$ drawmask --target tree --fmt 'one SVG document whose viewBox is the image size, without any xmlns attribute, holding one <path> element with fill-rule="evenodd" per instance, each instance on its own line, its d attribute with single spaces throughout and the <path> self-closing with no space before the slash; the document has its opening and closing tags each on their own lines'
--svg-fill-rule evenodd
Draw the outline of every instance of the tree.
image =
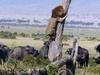
<svg viewBox="0 0 100 75">
<path fill-rule="evenodd" d="M 62 46 L 63 32 L 65 20 L 66 18 L 62 21 L 64 22 L 58 23 L 56 24 L 59 24 L 54 26 L 57 26 L 56 35 L 55 40 L 50 42 L 49 51 L 48 55 L 49 53 L 48 57 L 50 61 L 53 61 L 54 57 L 55 58 L 57 59 L 55 61 L 61 58 L 62 54 L 62 50 L 63 44 Z M 71 0 L 62 0 L 62 5 L 64 9 L 64 16 L 66 16 L 68 12 L 69 6 L 71 2 Z M 52 51 L 51 53 L 49 52 Z"/>
</svg>

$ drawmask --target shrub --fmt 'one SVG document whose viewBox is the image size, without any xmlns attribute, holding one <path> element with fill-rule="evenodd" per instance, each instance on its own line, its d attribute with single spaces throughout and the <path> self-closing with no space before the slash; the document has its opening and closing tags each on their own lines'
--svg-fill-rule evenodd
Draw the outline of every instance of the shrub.
<svg viewBox="0 0 100 75">
<path fill-rule="evenodd" d="M 35 33 L 31 34 L 32 38 L 36 38 L 37 41 L 37 37 L 39 40 L 40 38 L 44 38 L 45 34 L 38 34 L 40 33 L 34 34 Z"/>
<path fill-rule="evenodd" d="M 40 38 L 39 37 L 35 37 L 34 40 L 40 40 Z"/>
<path fill-rule="evenodd" d="M 38 56 L 39 57 L 34 57 L 31 55 L 26 55 L 23 60 L 19 61 L 20 60 L 10 59 L 5 63 L 4 64 L 1 68 L 1 69 L 6 70 L 14 70 L 14 72 L 16 72 L 25 71 L 25 72 L 30 68 L 42 68 L 48 65 L 49 62 L 48 59 L 43 58 Z"/>
<path fill-rule="evenodd" d="M 88 40 L 91 41 L 96 40 L 96 37 L 89 37 Z"/>
<path fill-rule="evenodd" d="M 43 58 L 38 56 L 39 57 L 33 57 L 32 55 L 28 55 L 24 57 L 23 61 L 22 61 L 25 66 L 30 67 L 42 67 L 46 66 L 49 62 L 48 59 Z"/>
<path fill-rule="evenodd" d="M 13 35 L 18 36 L 18 33 L 16 32 L 14 32 Z"/>
<path fill-rule="evenodd" d="M 57 66 L 52 64 L 49 64 L 47 67 L 47 69 L 48 75 L 55 75 L 55 74 L 58 70 Z"/>
<path fill-rule="evenodd" d="M 17 36 L 13 35 L 13 33 L 6 31 L 1 31 L 0 34 L 0 38 L 4 38 L 11 39 L 16 39 L 16 37 Z"/>
</svg>

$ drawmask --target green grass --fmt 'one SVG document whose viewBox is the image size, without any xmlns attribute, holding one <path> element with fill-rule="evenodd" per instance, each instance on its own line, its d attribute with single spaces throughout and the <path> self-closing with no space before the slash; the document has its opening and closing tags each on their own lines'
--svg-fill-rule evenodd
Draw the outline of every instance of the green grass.
<svg viewBox="0 0 100 75">
<path fill-rule="evenodd" d="M 26 26 L 11 26 L 8 28 L 4 27 L 6 28 L 0 28 L 0 31 L 4 31 L 17 32 L 21 33 L 22 32 L 29 34 L 34 33 L 45 33 L 45 31 L 46 27 L 40 27 Z M 91 36 L 93 37 L 97 36 L 95 37 L 100 37 L 100 29 L 85 29 L 79 28 L 81 29 L 73 28 L 64 28 L 64 34 L 70 35 L 73 34 L 71 35 L 76 35 L 78 32 L 80 35 L 80 37 L 90 37 Z"/>
<path fill-rule="evenodd" d="M 0 28 L 0 31 L 5 31 L 16 32 L 20 33 L 23 32 L 27 34 L 36 33 L 44 33 L 45 31 L 45 27 L 35 27 L 31 26 L 33 27 L 29 26 L 10 26 L 10 28 Z"/>
</svg>

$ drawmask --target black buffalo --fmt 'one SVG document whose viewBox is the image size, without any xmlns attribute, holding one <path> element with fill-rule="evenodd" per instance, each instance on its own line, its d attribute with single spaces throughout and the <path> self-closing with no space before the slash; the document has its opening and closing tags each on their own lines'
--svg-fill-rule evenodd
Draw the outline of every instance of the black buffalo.
<svg viewBox="0 0 100 75">
<path fill-rule="evenodd" d="M 10 49 L 9 47 L 3 44 L 0 44 L 0 62 L 1 64 L 3 60 L 3 63 L 8 60 L 9 53 Z"/>
<path fill-rule="evenodd" d="M 94 61 L 98 64 L 100 64 L 100 56 L 96 57 L 93 57 Z M 95 48 L 97 52 L 99 52 L 100 54 L 100 44 L 98 44 Z"/>
<path fill-rule="evenodd" d="M 38 51 L 31 46 L 27 45 L 29 46 L 19 46 L 14 48 L 10 53 L 9 58 L 14 58 L 19 60 L 23 59 L 25 55 L 30 54 L 34 56 L 38 56 L 39 55 Z"/>
<path fill-rule="evenodd" d="M 98 58 L 93 57 L 95 63 L 100 64 L 100 56 L 96 57 Z"/>
<path fill-rule="evenodd" d="M 82 68 L 83 67 L 87 67 L 88 65 L 89 58 L 89 54 L 88 50 L 79 46 L 78 49 L 77 59 L 78 67 Z M 72 53 L 72 51 L 74 55 L 75 51 L 73 51 L 73 48 L 69 48 L 67 51 L 67 54 L 71 55 Z"/>
<path fill-rule="evenodd" d="M 100 53 L 100 45 L 99 43 L 96 47 L 96 51 Z"/>
</svg>

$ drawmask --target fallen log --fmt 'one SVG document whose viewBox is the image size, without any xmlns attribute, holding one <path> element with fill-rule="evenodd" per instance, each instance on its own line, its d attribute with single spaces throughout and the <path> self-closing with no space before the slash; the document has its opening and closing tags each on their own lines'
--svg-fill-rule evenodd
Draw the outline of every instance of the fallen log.
<svg viewBox="0 0 100 75">
<path fill-rule="evenodd" d="M 46 68 L 48 72 L 49 65 L 52 65 L 52 67 L 55 66 L 55 68 L 57 71 L 59 67 L 60 68 L 65 65 L 66 65 L 66 75 L 75 75 L 75 63 L 74 65 L 72 56 L 68 55 L 65 56 L 65 57 L 61 59 L 51 63 L 52 64 L 47 65 Z"/>
</svg>

